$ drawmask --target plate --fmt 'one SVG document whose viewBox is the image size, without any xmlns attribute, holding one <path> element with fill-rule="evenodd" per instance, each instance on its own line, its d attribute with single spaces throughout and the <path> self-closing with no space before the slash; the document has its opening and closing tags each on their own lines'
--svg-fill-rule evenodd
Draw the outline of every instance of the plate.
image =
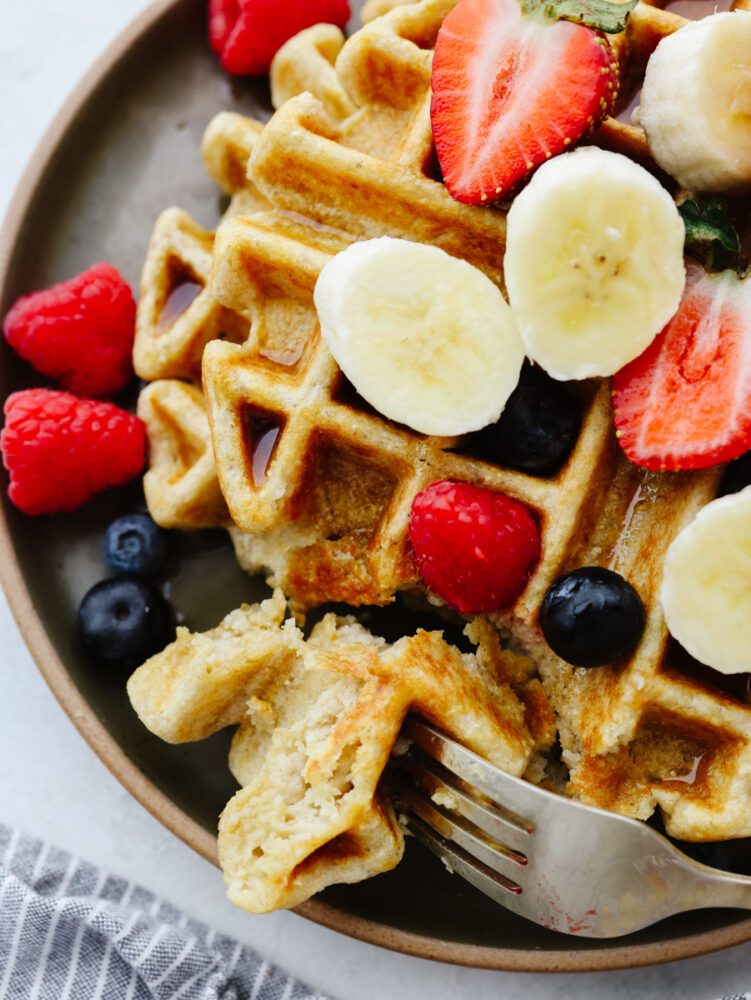
<svg viewBox="0 0 751 1000">
<path fill-rule="evenodd" d="M 225 108 L 261 117 L 271 113 L 267 82 L 230 80 L 223 74 L 205 39 L 205 0 L 158 0 L 117 39 L 75 90 L 31 160 L 0 235 L 0 315 L 21 294 L 69 277 L 100 259 L 116 264 L 136 289 L 153 222 L 163 208 L 177 203 L 204 226 L 213 227 L 223 207 L 218 190 L 203 170 L 199 150 L 201 135 L 212 115 Z M 144 503 L 138 484 L 108 493 L 74 514 L 27 519 L 6 502 L 4 481 L 0 522 L 0 575 L 20 630 L 50 687 L 85 739 L 128 790 L 169 829 L 211 862 L 216 862 L 216 826 L 219 813 L 236 788 L 227 766 L 228 735 L 224 732 L 196 746 L 170 747 L 146 732 L 129 706 L 122 676 L 94 668 L 80 652 L 75 627 L 77 605 L 88 588 L 106 575 L 99 551 L 104 528 L 115 517 Z M 501 909 L 454 876 L 412 840 L 398 869 L 359 885 L 333 887 L 297 909 L 300 914 L 340 932 L 409 954 L 479 967 L 555 972 L 624 968 L 697 955 L 751 939 L 751 922 L 734 911 L 712 910 L 679 916 L 614 943 L 574 939 L 542 929 Z M 266 594 L 265 584 L 241 574 L 222 531 L 175 536 L 175 555 L 165 590 L 182 619 L 194 630 L 206 629 L 243 601 L 255 601 Z M 0 387 L 3 398 L 11 391 L 40 383 L 39 377 L 3 345 Z"/>
</svg>

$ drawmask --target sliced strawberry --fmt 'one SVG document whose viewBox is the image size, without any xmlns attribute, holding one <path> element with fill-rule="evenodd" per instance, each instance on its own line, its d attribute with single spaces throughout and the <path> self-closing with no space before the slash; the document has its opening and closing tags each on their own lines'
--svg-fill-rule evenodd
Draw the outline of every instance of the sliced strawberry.
<svg viewBox="0 0 751 1000">
<path fill-rule="evenodd" d="M 622 448 L 635 464 L 656 470 L 696 469 L 709 467 L 735 458 L 751 449 L 751 276 L 741 279 L 732 271 L 708 275 L 696 261 L 686 260 L 687 283 L 677 314 L 641 356 L 623 368 L 612 380 L 616 427 Z"/>
<path fill-rule="evenodd" d="M 433 67 L 431 116 L 437 153 L 448 190 L 456 200 L 475 205 L 508 197 L 518 183 L 539 165 L 594 130 L 614 105 L 618 83 L 617 63 L 609 43 L 602 33 L 567 20 L 551 21 L 541 8 L 524 15 L 518 0 L 461 0 L 445 19 L 437 38 Z"/>
</svg>

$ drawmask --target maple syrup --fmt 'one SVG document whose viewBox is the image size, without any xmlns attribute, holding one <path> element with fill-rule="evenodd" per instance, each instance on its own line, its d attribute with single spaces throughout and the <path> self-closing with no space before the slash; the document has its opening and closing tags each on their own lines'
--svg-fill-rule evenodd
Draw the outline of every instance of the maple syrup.
<svg viewBox="0 0 751 1000">
<path fill-rule="evenodd" d="M 694 757 L 692 765 L 684 774 L 672 776 L 662 782 L 663 786 L 670 783 L 676 783 L 683 784 L 687 786 L 692 786 L 700 779 L 700 766 L 706 755 L 705 753 L 700 753 Z"/>
<path fill-rule="evenodd" d="M 281 366 L 290 368 L 295 366 L 301 358 L 304 352 L 305 344 L 302 342 L 289 349 L 283 350 L 276 350 L 269 348 L 260 349 L 259 356 L 273 363 Z"/>
<path fill-rule="evenodd" d="M 283 427 L 284 419 L 269 411 L 257 407 L 246 406 L 243 413 L 243 421 L 245 441 L 247 452 L 250 457 L 252 479 L 256 488 L 262 488 L 266 481 L 268 471 L 278 439 Z"/>
<path fill-rule="evenodd" d="M 163 333 L 172 326 L 179 317 L 184 313 L 203 290 L 205 285 L 194 280 L 183 280 L 174 286 L 163 306 L 159 316 L 156 330 L 157 334 Z"/>
</svg>

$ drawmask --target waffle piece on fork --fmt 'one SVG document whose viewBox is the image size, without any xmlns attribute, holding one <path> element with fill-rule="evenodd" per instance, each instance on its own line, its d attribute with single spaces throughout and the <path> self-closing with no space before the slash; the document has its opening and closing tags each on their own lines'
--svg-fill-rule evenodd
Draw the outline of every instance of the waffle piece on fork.
<svg viewBox="0 0 751 1000">
<path fill-rule="evenodd" d="M 127 684 L 130 698 L 141 719 L 155 734 L 172 743 L 199 740 L 228 725 L 238 725 L 230 755 L 230 766 L 242 787 L 229 802 L 220 820 L 219 853 L 231 901 L 255 913 L 295 905 L 332 882 L 354 882 L 394 867 L 403 853 L 403 835 L 388 801 L 377 786 L 407 711 L 412 707 L 511 774 L 523 774 L 535 751 L 555 737 L 551 714 L 536 680 L 524 680 L 526 666 L 500 648 L 492 630 L 477 631 L 478 652 L 463 655 L 436 633 L 421 632 L 389 645 L 352 621 L 326 615 L 306 642 L 291 620 L 282 625 L 286 605 L 281 592 L 266 602 L 234 611 L 215 629 L 195 635 L 181 628 L 174 643 L 138 669 Z M 521 701 L 507 683 L 510 677 L 520 680 Z"/>
</svg>

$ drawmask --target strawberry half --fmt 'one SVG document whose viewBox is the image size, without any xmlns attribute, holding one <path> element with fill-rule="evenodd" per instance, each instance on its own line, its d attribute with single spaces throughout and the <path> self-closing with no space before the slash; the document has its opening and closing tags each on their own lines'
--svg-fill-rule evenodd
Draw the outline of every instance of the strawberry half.
<svg viewBox="0 0 751 1000">
<path fill-rule="evenodd" d="M 589 27 L 566 20 L 552 20 L 542 7 L 523 15 L 519 0 L 461 0 L 447 16 L 438 34 L 433 65 L 431 117 L 437 153 L 448 191 L 458 200 L 472 205 L 505 199 L 533 169 L 593 131 L 613 108 L 618 88 L 617 60 L 604 34 Z"/>
<path fill-rule="evenodd" d="M 623 368 L 613 379 L 615 422 L 621 446 L 634 464 L 655 470 L 700 469 L 734 459 L 751 449 L 751 276 L 741 279 L 731 270 L 709 275 L 696 261 L 686 260 L 687 283 L 677 314 L 641 356 Z"/>
</svg>

